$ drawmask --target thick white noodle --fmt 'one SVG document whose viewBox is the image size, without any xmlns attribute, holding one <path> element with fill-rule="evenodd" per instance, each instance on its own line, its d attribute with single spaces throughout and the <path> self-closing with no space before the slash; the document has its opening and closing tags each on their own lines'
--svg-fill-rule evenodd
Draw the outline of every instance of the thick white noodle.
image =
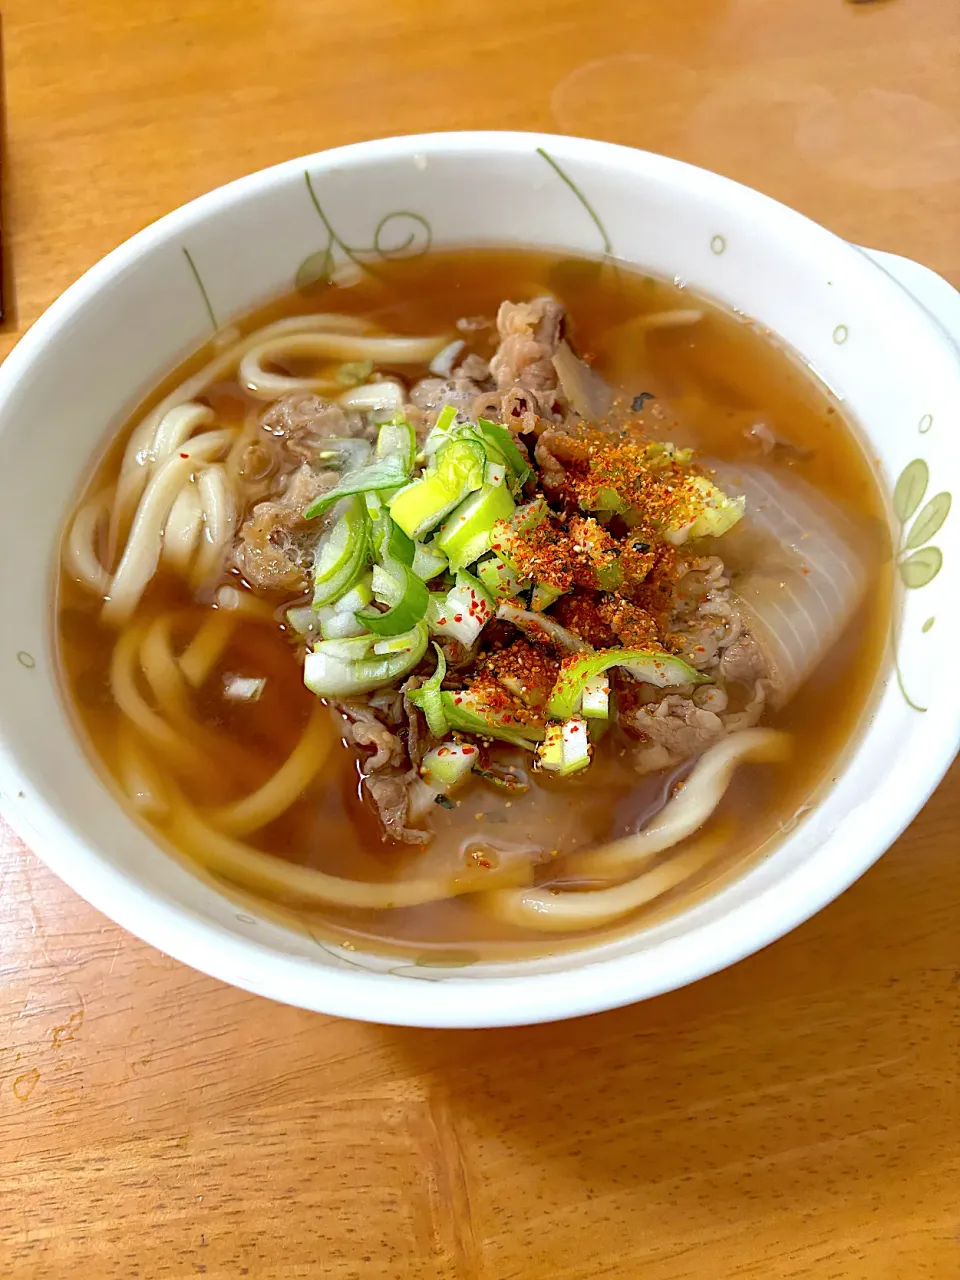
<svg viewBox="0 0 960 1280">
<path fill-rule="evenodd" d="M 99 559 L 96 548 L 98 536 L 104 527 L 108 511 L 108 495 L 102 494 L 84 505 L 75 517 L 63 549 L 63 563 L 67 572 L 80 583 L 98 595 L 105 595 L 110 581 L 110 575 Z"/>
<path fill-rule="evenodd" d="M 203 514 L 203 529 L 198 553 L 192 576 L 192 584 L 196 589 L 221 570 L 236 530 L 238 514 L 237 498 L 223 464 L 211 464 L 200 473 L 197 483 Z"/>
<path fill-rule="evenodd" d="M 191 475 L 183 485 L 172 506 L 163 531 L 162 562 L 181 575 L 187 572 L 198 544 L 203 522 L 203 510 L 195 478 Z"/>
<path fill-rule="evenodd" d="M 789 757 L 792 745 L 790 736 L 777 730 L 753 728 L 731 734 L 702 755 L 689 775 L 661 811 L 639 832 L 615 841 L 595 850 L 572 856 L 565 862 L 565 871 L 586 876 L 604 878 L 632 873 L 659 854 L 695 833 L 711 817 L 729 786 L 738 765 L 745 763 L 781 763 Z"/>
<path fill-rule="evenodd" d="M 156 820 L 164 817 L 169 810 L 167 791 L 161 774 L 125 721 L 121 721 L 119 726 L 117 756 L 119 781 L 134 808 L 145 817 Z"/>
<path fill-rule="evenodd" d="M 194 688 L 199 688 L 206 680 L 226 649 L 240 616 L 263 622 L 275 627 L 277 620 L 275 612 L 268 604 L 251 593 L 228 586 L 221 586 L 216 595 L 217 608 L 210 610 L 178 661 L 186 679 Z"/>
<path fill-rule="evenodd" d="M 270 371 L 266 366 L 300 358 L 346 362 L 359 361 L 393 364 L 428 363 L 447 342 L 446 336 L 423 338 L 351 335 L 329 332 L 293 332 L 258 344 L 246 351 L 239 363 L 238 380 L 248 393 L 258 399 L 270 401 L 295 391 L 304 391 L 322 395 L 341 393 L 341 385 L 331 378 L 315 377 L 295 377 Z"/>
<path fill-rule="evenodd" d="M 530 882 L 530 867 L 526 866 L 467 871 L 450 878 L 425 878 L 387 882 L 354 881 L 288 862 L 260 851 L 215 829 L 184 801 L 175 806 L 172 834 L 178 846 L 189 851 L 212 872 L 247 888 L 293 897 L 304 903 L 312 901 L 345 907 L 382 910 L 414 906 L 488 889 L 498 885 Z"/>
<path fill-rule="evenodd" d="M 169 410 L 158 426 L 149 453 L 152 460 L 156 462 L 162 461 L 194 435 L 198 428 L 211 426 L 215 419 L 214 411 L 206 405 L 188 402 Z"/>
<path fill-rule="evenodd" d="M 173 406 L 158 419 L 154 410 L 133 433 L 126 448 L 117 482 L 112 509 L 109 554 L 109 563 L 113 564 L 118 542 L 157 463 L 168 456 L 201 427 L 212 425 L 215 415 L 208 406 L 188 402 Z"/>
<path fill-rule="evenodd" d="M 750 729 L 729 737 L 706 753 L 674 797 L 642 832 L 567 860 L 565 870 L 590 878 L 621 875 L 640 870 L 640 874 L 620 885 L 600 889 L 528 888 L 498 891 L 484 896 L 481 905 L 503 923 L 549 932 L 597 928 L 616 921 L 686 881 L 711 860 L 716 841 L 705 840 L 651 867 L 646 865 L 658 855 L 696 832 L 716 810 L 738 764 L 747 760 L 777 762 L 787 759 L 791 748 L 790 736 L 774 730 Z"/>
<path fill-rule="evenodd" d="M 334 743 L 334 733 L 329 712 L 321 702 L 317 701 L 305 730 L 292 753 L 274 774 L 259 788 L 240 800 L 205 813 L 204 818 L 226 834 L 244 836 L 265 826 L 286 811 L 298 798 L 324 765 Z"/>
<path fill-rule="evenodd" d="M 142 671 L 159 710 L 172 722 L 182 724 L 190 720 L 188 692 L 181 668 L 173 652 L 172 639 L 172 614 L 164 614 L 155 618 L 148 626 L 140 647 L 140 659 Z"/>
<path fill-rule="evenodd" d="M 678 855 L 619 886 L 589 891 L 566 891 L 541 888 L 498 890 L 483 896 L 480 905 L 500 921 L 516 926 L 551 932 L 593 929 L 613 922 L 647 904 L 688 879 L 703 867 L 708 857 L 702 850 L 698 849 Z"/>
<path fill-rule="evenodd" d="M 123 631 L 115 646 L 111 661 L 110 680 L 114 699 L 120 710 L 147 741 L 165 756 L 172 767 L 180 769 L 202 770 L 204 766 L 203 756 L 190 740 L 174 730 L 167 721 L 149 706 L 137 688 L 137 674 L 140 669 L 140 653 L 147 626 L 133 624 Z"/>
<path fill-rule="evenodd" d="M 246 351 L 266 341 L 289 333 L 331 331 L 346 334 L 365 334 L 373 328 L 372 323 L 358 318 L 329 312 L 309 315 L 289 317 L 264 326 L 229 346 L 174 389 L 146 415 L 132 433 L 126 449 L 112 514 L 110 535 L 111 563 L 118 543 L 146 480 L 145 474 L 140 482 L 138 472 L 143 464 L 141 460 L 151 449 L 161 422 L 168 413 L 205 392 L 211 384 L 233 375 Z"/>
<path fill-rule="evenodd" d="M 198 463 L 209 462 L 227 446 L 234 436 L 233 430 L 223 429 L 206 433 L 191 440 L 158 467 L 142 495 L 124 551 L 110 584 L 102 615 L 110 624 L 119 625 L 128 619 L 159 565 L 163 531 L 175 500 L 184 483 L 196 469 Z"/>
<path fill-rule="evenodd" d="M 643 327 L 649 331 L 687 327 L 691 326 L 703 320 L 704 312 L 698 309 L 674 309 L 644 315 L 642 319 Z"/>
</svg>

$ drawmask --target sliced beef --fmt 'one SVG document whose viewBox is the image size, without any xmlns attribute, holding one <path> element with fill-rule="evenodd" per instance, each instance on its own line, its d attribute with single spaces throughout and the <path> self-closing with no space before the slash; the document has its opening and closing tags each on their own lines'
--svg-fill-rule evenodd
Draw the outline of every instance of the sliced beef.
<svg viewBox="0 0 960 1280">
<path fill-rule="evenodd" d="M 406 743 L 407 754 L 415 770 L 419 771 L 423 758 L 429 750 L 438 744 L 438 740 L 431 734 L 424 714 L 410 699 L 407 695 L 420 687 L 424 681 L 418 676 L 411 676 L 401 688 L 403 711 L 407 724 Z"/>
<path fill-rule="evenodd" d="M 501 395 L 495 412 L 492 416 L 518 434 L 526 434 L 536 431 L 539 421 L 544 418 L 552 419 L 555 398 L 552 391 L 540 396 L 522 387 L 513 387 Z"/>
<path fill-rule="evenodd" d="M 409 813 L 411 788 L 417 781 L 416 771 L 383 770 L 364 778 L 364 789 L 378 813 L 386 838 L 410 844 L 426 844 L 431 838 L 430 833 L 407 826 Z"/>
<path fill-rule="evenodd" d="M 345 722 L 347 739 L 369 753 L 362 761 L 363 791 L 377 811 L 385 838 L 412 844 L 426 844 L 431 838 L 431 834 L 408 826 L 411 796 L 418 779 L 416 768 L 410 769 L 410 756 L 420 750 L 420 741 L 414 742 L 412 752 L 409 733 L 394 733 L 367 703 L 348 702 L 335 704 Z M 381 714 L 389 714 L 389 707 Z"/>
<path fill-rule="evenodd" d="M 340 406 L 307 392 L 293 392 L 274 403 L 261 418 L 261 425 L 265 431 L 282 441 L 290 454 L 303 461 L 314 461 L 324 440 L 332 438 L 375 438 L 375 431 L 366 427 L 362 415 L 356 412 L 347 412 Z"/>
<path fill-rule="evenodd" d="M 765 680 L 758 680 L 748 703 L 739 711 L 727 712 L 728 692 L 721 686 L 707 685 L 697 689 L 691 697 L 674 694 L 661 695 L 650 689 L 648 696 L 658 696 L 660 700 L 620 709 L 621 723 L 643 737 L 643 746 L 634 758 L 639 772 L 646 773 L 668 767 L 698 756 L 731 733 L 754 727 L 763 715 L 769 685 Z"/>
<path fill-rule="evenodd" d="M 389 688 L 385 688 L 368 695 L 369 706 L 373 709 L 381 720 L 391 727 L 401 726 L 403 722 L 404 711 L 402 694 L 398 691 Z"/>
<path fill-rule="evenodd" d="M 736 642 L 742 630 L 740 615 L 723 562 L 716 556 L 697 558 L 686 562 L 686 571 L 679 577 L 673 603 L 673 611 L 668 626 L 671 647 L 692 666 L 699 670 L 710 671 L 717 667 L 724 650 Z"/>
<path fill-rule="evenodd" d="M 641 734 L 647 744 L 662 748 L 675 760 L 686 759 L 700 754 L 725 736 L 726 732 L 723 720 L 714 712 L 698 706 L 692 699 L 675 694 L 664 697 L 656 704 L 639 707 L 628 713 L 628 727 Z"/>
<path fill-rule="evenodd" d="M 754 727 L 759 721 L 765 708 L 767 698 L 771 688 L 771 682 L 761 679 L 756 681 L 752 696 L 742 710 L 724 715 L 723 720 L 727 732 L 733 732 Z"/>
<path fill-rule="evenodd" d="M 718 672 L 724 681 L 751 685 L 766 673 L 766 664 L 759 646 L 754 638 L 748 632 L 741 632 L 736 640 L 723 649 L 719 659 Z"/>
<path fill-rule="evenodd" d="M 411 390 L 409 400 L 414 407 L 422 412 L 432 425 L 441 410 L 447 406 L 453 407 L 458 414 L 469 418 L 474 401 L 483 389 L 469 378 L 457 376 L 446 378 L 432 376 L 421 379 Z"/>
<path fill-rule="evenodd" d="M 504 392 L 517 387 L 534 393 L 553 392 L 557 385 L 557 374 L 551 359 L 557 350 L 564 313 L 563 305 L 550 297 L 539 297 L 528 303 L 502 302 L 496 321 L 501 344 L 490 363 L 490 371 L 499 391 Z"/>
<path fill-rule="evenodd" d="M 295 595 L 307 591 L 317 541 L 322 530 L 322 521 L 304 519 L 304 511 L 319 496 L 335 486 L 339 477 L 336 472 L 315 470 L 305 461 L 295 473 L 281 496 L 258 504 L 241 526 L 233 552 L 233 562 L 250 585 L 259 590 Z"/>
<path fill-rule="evenodd" d="M 440 639 L 440 646 L 445 658 L 448 670 L 453 671 L 461 669 L 470 665 L 476 657 L 477 650 L 476 646 L 468 646 L 453 638 Z"/>
<path fill-rule="evenodd" d="M 337 709 L 346 721 L 346 735 L 353 744 L 362 748 L 373 748 L 373 753 L 362 762 L 365 773 L 370 774 L 386 768 L 398 768 L 406 764 L 406 753 L 402 740 L 385 725 L 369 707 L 355 703 L 337 703 Z"/>
<path fill-rule="evenodd" d="M 489 362 L 472 352 L 463 359 L 456 371 L 456 376 L 468 379 L 478 385 L 484 385 L 490 377 Z"/>
<path fill-rule="evenodd" d="M 557 415 L 557 374 L 552 358 L 557 349 L 564 316 L 564 307 L 552 297 L 541 297 L 526 303 L 503 302 L 498 312 L 497 325 L 500 343 L 488 367 L 499 401 L 489 397 L 482 407 L 486 416 L 495 416 L 520 433 L 533 430 L 541 417 L 553 421 Z"/>
</svg>

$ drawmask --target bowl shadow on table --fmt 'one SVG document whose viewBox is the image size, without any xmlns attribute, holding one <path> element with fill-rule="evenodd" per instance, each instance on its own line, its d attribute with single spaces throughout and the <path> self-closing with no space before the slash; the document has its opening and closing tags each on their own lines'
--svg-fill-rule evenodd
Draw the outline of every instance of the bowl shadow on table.
<svg viewBox="0 0 960 1280">
<path fill-rule="evenodd" d="M 948 790 L 960 781 L 957 766 L 902 843 L 845 895 L 793 934 L 726 971 L 646 1003 L 579 1020 L 521 1029 L 429 1033 L 383 1028 L 395 1052 L 427 1081 L 431 1118 L 440 1138 L 484 1183 L 537 1169 L 536 1181 L 553 1186 L 573 1176 L 583 1197 L 643 1184 L 664 1184 L 676 1203 L 687 1184 L 697 1199 L 709 1195 L 715 1212 L 727 1193 L 738 1205 L 754 1194 L 794 1196 L 807 1175 L 889 1178 L 892 1164 L 906 1177 L 925 1168 L 923 1151 L 938 1140 L 929 1123 L 932 1114 L 950 1114 L 953 1071 L 948 1032 L 960 982 L 954 930 L 960 887 L 951 841 Z"/>
</svg>

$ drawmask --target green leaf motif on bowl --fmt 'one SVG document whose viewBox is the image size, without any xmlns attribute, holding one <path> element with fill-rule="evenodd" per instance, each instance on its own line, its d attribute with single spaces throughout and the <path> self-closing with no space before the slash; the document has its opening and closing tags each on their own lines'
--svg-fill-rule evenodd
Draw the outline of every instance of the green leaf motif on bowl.
<svg viewBox="0 0 960 1280">
<path fill-rule="evenodd" d="M 894 487 L 893 510 L 901 529 L 897 557 L 897 569 L 903 585 L 910 590 L 920 589 L 930 584 L 937 576 L 943 564 L 943 554 L 940 548 L 929 544 L 948 518 L 952 505 L 952 495 L 945 491 L 937 493 L 922 506 L 930 483 L 929 466 L 923 458 L 914 458 L 902 471 Z M 894 658 L 898 685 L 909 706 L 919 712 L 925 712 L 927 708 L 919 706 L 908 694 L 905 686 L 894 633 Z M 934 619 L 929 617 L 921 629 L 925 635 L 932 627 Z M 924 422 L 932 423 L 932 415 L 923 415 L 920 430 L 924 434 Z"/>
<path fill-rule="evenodd" d="M 920 513 L 907 536 L 904 546 L 905 550 L 912 550 L 923 546 L 937 533 L 949 514 L 952 503 L 951 494 L 942 491 L 929 501 Z"/>
<path fill-rule="evenodd" d="M 376 259 L 384 262 L 403 257 L 418 257 L 428 252 L 433 240 L 432 226 L 422 214 L 409 210 L 394 210 L 383 215 L 374 228 L 372 243 L 367 246 L 350 245 L 340 236 L 320 202 L 309 171 L 304 170 L 304 178 L 310 200 L 326 232 L 326 244 L 306 257 L 296 271 L 294 281 L 297 291 L 308 296 L 320 292 L 330 285 L 336 269 L 335 249 L 367 274 L 377 277 Z"/>
</svg>

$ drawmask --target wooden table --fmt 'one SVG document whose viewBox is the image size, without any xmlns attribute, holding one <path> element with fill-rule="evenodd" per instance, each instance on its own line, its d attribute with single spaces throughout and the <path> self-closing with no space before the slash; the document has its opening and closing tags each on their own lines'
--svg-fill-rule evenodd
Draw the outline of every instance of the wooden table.
<svg viewBox="0 0 960 1280">
<path fill-rule="evenodd" d="M 785 940 L 717 977 L 644 1005 L 564 1025 L 518 1031 L 437 1034 L 355 1025 L 272 1005 L 190 971 L 122 932 L 62 885 L 7 831 L 0 852 L 0 1277 L 4 1280 L 329 1277 L 333 1280 L 541 1280 L 815 1277 L 819 1280 L 949 1280 L 960 1275 L 960 1023 L 960 771 L 955 768 L 906 837 L 842 899 Z M 492 126 L 570 131 L 645 146 L 714 167 L 792 203 L 853 240 L 918 257 L 960 285 L 960 7 L 955 0 L 593 0 L 455 0 L 442 6 L 409 0 L 8 0 L 4 15 L 6 85 L 5 228 L 14 306 L 4 350 L 81 271 L 138 228 L 210 187 L 275 161 L 337 143 L 391 133 Z"/>
</svg>

